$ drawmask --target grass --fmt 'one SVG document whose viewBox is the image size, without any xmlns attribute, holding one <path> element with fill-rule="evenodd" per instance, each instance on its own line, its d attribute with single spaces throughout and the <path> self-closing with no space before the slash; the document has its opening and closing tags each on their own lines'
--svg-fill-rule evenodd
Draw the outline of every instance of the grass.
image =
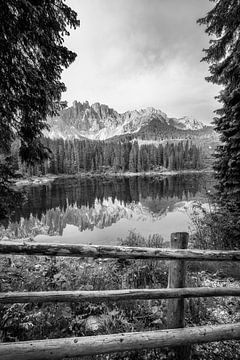
<svg viewBox="0 0 240 360">
<path fill-rule="evenodd" d="M 107 303 L 62 303 L 54 304 L 48 303 L 0 305 L 0 335 L 1 341 L 14 341 L 105 334 L 123 332 L 157 330 L 166 328 L 167 301 L 161 300 L 143 300 L 139 301 L 126 301 Z M 166 288 L 168 279 L 168 266 L 167 262 L 152 260 L 119 260 L 60 258 L 54 258 L 31 256 L 1 256 L 0 261 L 0 291 L 79 290 L 96 290 L 134 288 Z M 240 320 L 239 312 L 240 302 L 235 298 L 208 298 L 204 299 L 188 299 L 186 317 L 187 326 L 236 322 Z M 193 359 L 234 359 L 235 354 L 240 354 L 240 348 L 237 342 L 223 342 L 216 345 L 210 344 L 193 347 Z M 138 360 L 174 359 L 174 352 L 167 349 L 162 351 L 153 349 L 119 354 L 100 355 L 86 358 L 97 360 L 140 359 Z M 192 270 L 190 265 L 187 280 L 189 286 L 240 286 L 234 279 L 224 279 L 209 271 Z M 164 240 L 157 234 L 146 239 L 132 231 L 127 238 L 118 242 L 122 245 L 131 246 L 138 246 L 161 247 Z M 218 349 L 213 351 L 213 345 Z M 233 357 L 229 356 L 232 351 Z"/>
</svg>

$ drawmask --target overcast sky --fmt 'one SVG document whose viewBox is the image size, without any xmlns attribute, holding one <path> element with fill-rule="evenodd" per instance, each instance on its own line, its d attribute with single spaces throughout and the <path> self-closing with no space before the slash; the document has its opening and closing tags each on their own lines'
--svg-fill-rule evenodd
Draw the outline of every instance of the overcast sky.
<svg viewBox="0 0 240 360">
<path fill-rule="evenodd" d="M 207 12 L 213 4 L 207 0 L 66 0 L 67 4 L 77 12 L 82 25 L 67 38 L 66 45 L 78 54 L 77 60 L 63 73 L 62 78 L 67 87 L 67 91 L 63 96 L 71 105 L 74 100 L 104 103 L 120 112 L 152 106 L 162 110 L 170 116 L 179 117 L 186 115 L 191 115 L 207 123 L 212 122 L 213 110 L 217 108 L 218 104 L 214 98 L 219 89 L 215 86 L 206 82 L 205 78 L 208 74 L 208 65 L 200 62 L 203 55 L 202 49 L 208 46 L 208 37 L 204 32 L 204 28 L 196 24 L 196 20 Z"/>
</svg>

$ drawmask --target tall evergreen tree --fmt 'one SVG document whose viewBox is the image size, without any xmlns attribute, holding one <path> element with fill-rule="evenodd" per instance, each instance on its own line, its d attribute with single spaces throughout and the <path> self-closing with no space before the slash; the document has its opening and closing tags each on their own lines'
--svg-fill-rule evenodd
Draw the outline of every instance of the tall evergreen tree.
<svg viewBox="0 0 240 360">
<path fill-rule="evenodd" d="M 129 156 L 129 171 L 134 172 L 138 172 L 138 162 L 139 148 L 137 140 L 132 143 L 132 147 Z"/>
<path fill-rule="evenodd" d="M 47 127 L 46 122 L 47 115 L 53 115 L 60 109 L 59 104 L 62 93 L 65 89 L 65 85 L 59 80 L 64 67 L 68 67 L 77 55 L 63 45 L 64 35 L 69 35 L 68 27 L 76 28 L 79 24 L 76 13 L 61 0 L 50 1 L 46 0 L 39 1 L 33 0 L 11 0 L 5 1 L 1 0 L 0 22 L 1 26 L 0 39 L 0 72 L 1 76 L 0 89 L 1 96 L 0 107 L 0 124 L 1 136 L 0 150 L 9 151 L 12 139 L 17 136 L 21 141 L 20 154 L 25 160 L 33 161 L 44 156 L 44 148 L 41 143 L 40 139 L 43 129 Z"/>
<path fill-rule="evenodd" d="M 223 89 L 219 94 L 218 98 L 222 105 L 222 108 L 216 111 L 217 116 L 214 118 L 215 128 L 220 134 L 222 143 L 218 148 L 217 157 L 215 163 L 215 168 L 217 171 L 217 177 L 219 181 L 219 194 L 222 202 L 228 200 L 234 201 L 240 211 L 240 4 L 239 0 L 212 0 L 216 3 L 214 7 L 205 17 L 198 20 L 198 23 L 206 26 L 206 33 L 213 38 L 210 42 L 209 48 L 205 50 L 206 56 L 202 59 L 210 64 L 209 70 L 211 75 L 206 79 L 215 84 L 222 85 Z"/>
<path fill-rule="evenodd" d="M 49 155 L 48 149 L 41 142 L 42 130 L 47 128 L 46 116 L 56 114 L 60 107 L 61 94 L 65 89 L 65 85 L 60 80 L 62 71 L 74 61 L 76 54 L 63 45 L 65 35 L 69 35 L 69 28 L 76 28 L 79 24 L 76 13 L 61 0 L 50 1 L 46 0 L 0 0 L 0 79 L 0 131 L 1 135 L 0 146 L 0 195 L 7 186 L 10 194 L 9 182 L 5 181 L 14 175 L 9 158 L 9 154 L 13 140 L 17 138 L 20 142 L 20 155 L 22 159 L 30 163 L 41 160 Z M 4 200 L 0 200 L 0 216 L 5 213 L 2 207 Z"/>
</svg>

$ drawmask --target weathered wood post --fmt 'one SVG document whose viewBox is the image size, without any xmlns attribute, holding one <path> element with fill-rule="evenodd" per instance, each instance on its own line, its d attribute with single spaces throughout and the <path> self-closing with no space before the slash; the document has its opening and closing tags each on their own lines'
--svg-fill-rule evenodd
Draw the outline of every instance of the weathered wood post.
<svg viewBox="0 0 240 360">
<path fill-rule="evenodd" d="M 185 298 L 179 298 L 177 299 L 168 299 L 167 323 L 168 328 L 183 328 L 185 325 Z M 181 288 L 185 287 L 186 271 L 186 264 L 184 260 L 176 260 L 172 261 L 169 261 L 168 287 L 169 288 Z M 189 234 L 186 232 L 179 232 L 177 233 L 172 233 L 170 241 L 170 247 L 174 249 L 187 249 L 188 245 Z M 191 351 L 189 346 L 180 346 L 174 349 L 176 356 L 176 360 L 189 360 L 191 356 Z"/>
</svg>

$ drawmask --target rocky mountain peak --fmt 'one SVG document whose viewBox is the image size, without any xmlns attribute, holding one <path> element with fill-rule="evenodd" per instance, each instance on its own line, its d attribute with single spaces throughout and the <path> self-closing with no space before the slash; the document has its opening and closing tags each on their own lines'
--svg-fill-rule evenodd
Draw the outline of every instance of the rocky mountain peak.
<svg viewBox="0 0 240 360">
<path fill-rule="evenodd" d="M 167 119 L 167 114 L 166 114 L 160 110 L 158 109 L 153 108 L 155 107 L 146 107 L 148 108 L 141 110 L 147 114 L 156 115 L 158 115 L 164 118 L 165 119 Z"/>
<path fill-rule="evenodd" d="M 107 105 L 96 102 L 91 105 L 86 101 L 82 103 L 80 102 L 74 101 L 72 106 L 62 110 L 59 116 L 49 119 L 50 132 L 45 135 L 54 138 L 54 137 L 73 138 L 71 137 L 80 138 L 85 137 L 90 139 L 103 140 L 120 135 L 136 133 L 142 128 L 146 128 L 150 124 L 153 119 L 159 123 L 159 126 L 173 126 L 177 129 L 186 130 L 198 130 L 203 128 L 204 124 L 191 117 L 185 116 L 179 119 L 172 118 L 168 118 L 166 114 L 160 110 L 153 107 L 148 107 L 144 109 L 129 111 L 127 111 L 121 114 Z"/>
<path fill-rule="evenodd" d="M 185 116 L 183 117 L 178 119 L 179 122 L 184 125 L 186 129 L 197 130 L 202 129 L 205 125 L 201 122 L 197 120 L 191 116 Z"/>
</svg>

